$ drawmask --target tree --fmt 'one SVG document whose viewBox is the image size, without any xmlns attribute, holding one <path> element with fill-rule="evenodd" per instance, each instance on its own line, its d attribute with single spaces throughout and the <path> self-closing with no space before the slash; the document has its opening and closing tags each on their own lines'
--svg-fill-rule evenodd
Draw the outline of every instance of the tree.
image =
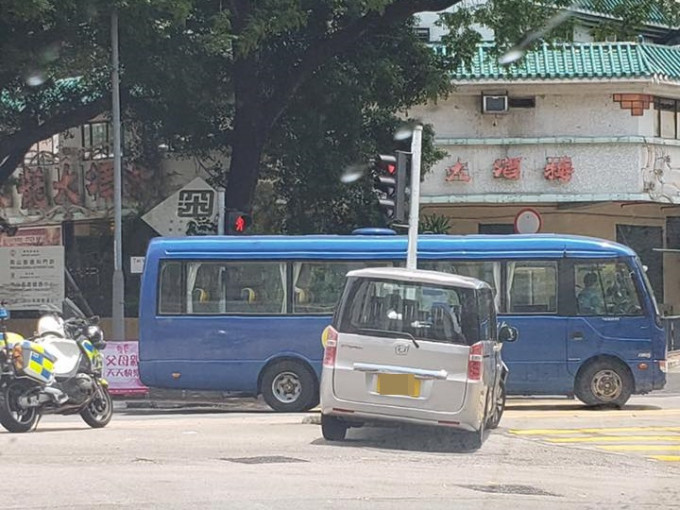
<svg viewBox="0 0 680 510">
<path fill-rule="evenodd" d="M 472 25 L 479 22 L 493 28 L 501 49 L 523 41 L 531 44 L 537 31 L 544 37 L 569 37 L 565 30 L 544 30 L 545 23 L 567 0 L 548 4 L 526 0 L 497 0 L 467 4 L 441 19 L 452 31 L 445 39 L 449 57 L 434 59 L 416 39 L 402 37 L 413 28 L 410 20 L 415 13 L 441 10 L 459 4 L 460 0 L 118 0 L 113 5 L 119 9 L 123 96 L 126 122 L 137 124 L 147 146 L 139 152 L 152 152 L 162 142 L 177 154 L 211 154 L 219 150 L 229 157 L 228 168 L 216 167 L 216 178 L 226 184 L 227 207 L 249 210 L 260 174 L 278 170 L 283 183 L 282 165 L 310 172 L 303 162 L 317 160 L 323 151 L 336 155 L 327 159 L 331 173 L 376 149 L 367 139 L 384 137 L 395 114 L 415 101 L 445 92 L 446 71 L 471 55 L 480 37 Z M 0 183 L 9 176 L 32 143 L 79 124 L 109 108 L 110 3 L 106 0 L 0 0 L 0 167 Z M 347 118 L 334 124 L 332 135 L 320 129 L 339 109 Z M 356 199 L 366 199 L 366 189 L 353 186 L 344 190 Z M 670 0 L 658 0 L 659 8 L 675 13 L 677 4 Z M 342 207 L 353 207 L 349 196 Z"/>
</svg>

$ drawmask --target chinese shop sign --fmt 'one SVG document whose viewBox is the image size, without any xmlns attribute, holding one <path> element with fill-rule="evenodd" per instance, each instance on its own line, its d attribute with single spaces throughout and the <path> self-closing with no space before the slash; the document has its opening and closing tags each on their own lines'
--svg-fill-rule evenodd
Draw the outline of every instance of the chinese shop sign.
<svg viewBox="0 0 680 510">
<path fill-rule="evenodd" d="M 446 169 L 446 173 L 445 182 L 471 182 L 471 177 L 469 173 L 468 164 L 467 162 L 462 162 L 459 158 L 456 163 Z"/>
<path fill-rule="evenodd" d="M 550 157 L 546 158 L 546 164 L 544 168 L 544 176 L 546 180 L 565 183 L 571 180 L 574 170 L 571 157 L 565 156 L 559 157 Z"/>
<path fill-rule="evenodd" d="M 493 166 L 493 177 L 498 179 L 500 178 L 510 180 L 519 180 L 521 175 L 521 157 L 505 157 L 507 158 L 495 159 Z"/>
</svg>

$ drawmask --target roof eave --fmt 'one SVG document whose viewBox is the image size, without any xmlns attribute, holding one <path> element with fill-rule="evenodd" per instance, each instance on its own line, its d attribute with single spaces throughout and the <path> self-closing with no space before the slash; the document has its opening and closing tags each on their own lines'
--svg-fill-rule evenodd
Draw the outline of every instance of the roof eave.
<svg viewBox="0 0 680 510">
<path fill-rule="evenodd" d="M 517 84 L 526 85 L 549 84 L 585 84 L 628 83 L 644 83 L 653 84 L 659 81 L 655 76 L 646 76 L 642 77 L 628 77 L 612 78 L 608 77 L 596 78 L 532 78 L 528 79 L 518 78 L 511 79 L 503 78 L 496 78 L 468 79 L 460 80 L 452 79 L 451 82 L 454 86 L 467 86 L 478 85 L 482 86 L 489 85 L 498 85 Z M 673 83 L 680 83 L 679 79 L 678 81 Z"/>
</svg>

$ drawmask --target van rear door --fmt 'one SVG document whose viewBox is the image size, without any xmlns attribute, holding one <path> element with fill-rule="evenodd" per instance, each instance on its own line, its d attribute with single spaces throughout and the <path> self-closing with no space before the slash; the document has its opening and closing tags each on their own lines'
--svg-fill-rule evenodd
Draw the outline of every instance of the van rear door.
<svg viewBox="0 0 680 510">
<path fill-rule="evenodd" d="M 356 280 L 347 295 L 339 323 L 337 354 L 333 374 L 333 391 L 337 399 L 386 406 L 444 412 L 458 412 L 465 403 L 470 342 L 476 340 L 476 315 L 470 313 L 470 308 L 475 306 L 475 291 L 471 289 L 439 288 L 431 285 L 399 281 L 375 280 L 362 278 Z"/>
</svg>

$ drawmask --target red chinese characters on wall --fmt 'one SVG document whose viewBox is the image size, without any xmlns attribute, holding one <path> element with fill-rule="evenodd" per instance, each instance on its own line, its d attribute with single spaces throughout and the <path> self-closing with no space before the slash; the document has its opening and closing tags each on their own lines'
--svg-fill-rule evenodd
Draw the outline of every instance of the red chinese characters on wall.
<svg viewBox="0 0 680 510">
<path fill-rule="evenodd" d="M 91 162 L 89 169 L 85 172 L 86 189 L 89 195 L 93 198 L 97 199 L 112 200 L 114 189 L 113 186 L 113 161 Z"/>
<path fill-rule="evenodd" d="M 76 205 L 80 203 L 80 195 L 77 184 L 77 174 L 71 170 L 69 164 L 65 162 L 59 180 L 52 182 L 52 188 L 54 192 L 54 200 L 56 204 L 65 206 L 69 204 L 73 204 Z"/>
<path fill-rule="evenodd" d="M 21 196 L 21 208 L 25 210 L 42 210 L 48 207 L 48 200 L 46 190 L 45 173 L 42 167 L 32 167 L 22 167 L 16 186 L 18 192 Z"/>
<path fill-rule="evenodd" d="M 469 173 L 468 166 L 468 162 L 462 162 L 459 158 L 456 163 L 446 169 L 446 173 L 445 182 L 471 182 L 471 177 Z"/>
<path fill-rule="evenodd" d="M 546 158 L 546 164 L 544 168 L 544 176 L 547 181 L 568 182 L 571 180 L 574 170 L 571 157 L 565 156 L 561 156 L 559 157 L 550 157 Z"/>
<path fill-rule="evenodd" d="M 493 178 L 501 178 L 509 180 L 519 180 L 521 175 L 521 157 L 505 157 L 507 158 L 495 159 L 493 166 Z"/>
</svg>

